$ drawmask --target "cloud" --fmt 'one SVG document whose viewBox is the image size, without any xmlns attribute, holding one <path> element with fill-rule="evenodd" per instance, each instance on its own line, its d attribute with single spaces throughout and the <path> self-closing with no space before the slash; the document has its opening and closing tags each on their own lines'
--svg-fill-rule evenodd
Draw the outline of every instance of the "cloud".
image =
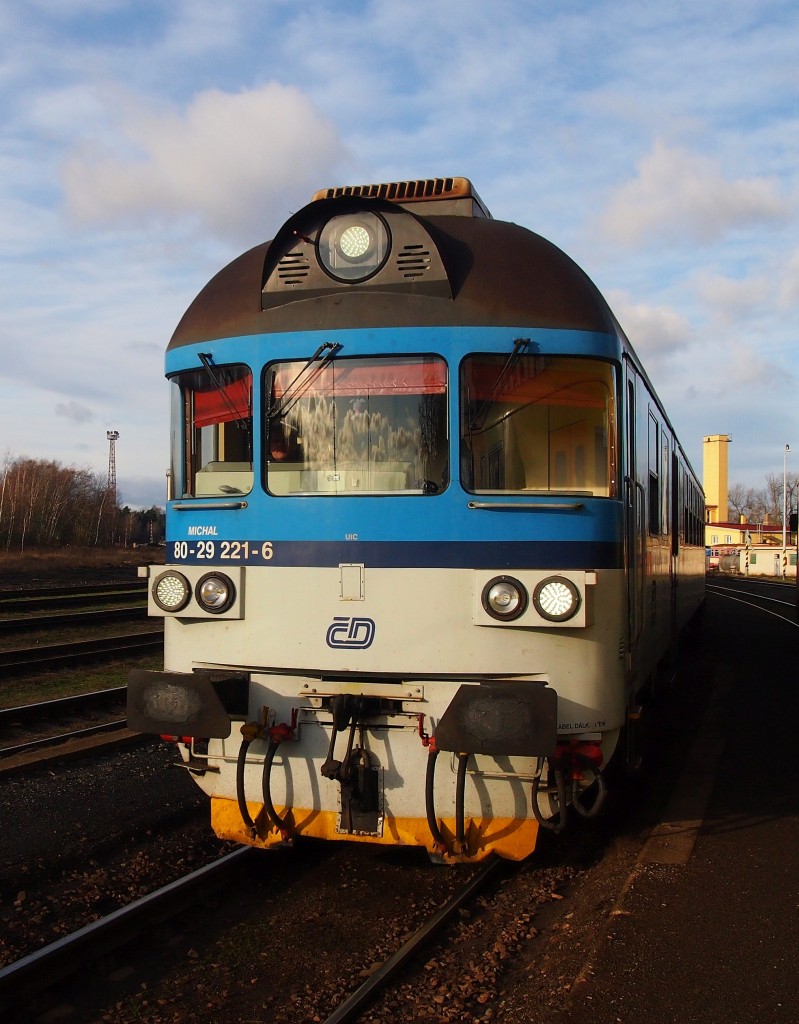
<svg viewBox="0 0 799 1024">
<path fill-rule="evenodd" d="M 154 217 L 160 222 L 190 219 L 223 238 L 244 241 L 261 240 L 265 223 L 283 218 L 288 207 L 309 201 L 320 180 L 328 180 L 332 168 L 347 162 L 347 152 L 332 125 L 297 88 L 272 83 L 233 94 L 211 89 L 197 94 L 185 110 L 153 109 L 128 97 L 117 97 L 115 135 L 109 144 L 85 143 L 64 162 L 61 175 L 68 210 L 76 220 L 88 224 L 140 221 Z"/>
<path fill-rule="evenodd" d="M 733 180 L 727 179 L 717 161 L 679 148 L 671 148 L 661 141 L 656 141 L 651 152 L 639 162 L 636 177 L 616 190 L 600 220 L 601 229 L 610 238 L 627 245 L 653 244 L 667 238 L 683 238 L 706 244 L 717 241 L 735 229 L 778 222 L 793 217 L 793 206 L 780 193 L 774 180 L 762 177 Z"/>
<path fill-rule="evenodd" d="M 789 309 L 799 304 L 799 249 L 796 249 L 788 260 L 782 272 L 779 290 L 779 304 L 781 309 Z"/>
<path fill-rule="evenodd" d="M 55 412 L 57 416 L 65 418 L 77 424 L 81 424 L 89 422 L 94 419 L 94 415 L 92 411 L 86 407 L 74 401 L 66 403 L 58 403 L 55 408 Z"/>
<path fill-rule="evenodd" d="M 739 279 L 702 271 L 698 276 L 695 283 L 696 292 L 702 303 L 717 320 L 727 325 L 740 322 L 755 312 L 761 313 L 764 304 L 768 303 L 772 293 L 772 284 L 765 274 Z"/>
<path fill-rule="evenodd" d="M 625 332 L 641 358 L 648 363 L 655 359 L 686 349 L 692 342 L 694 335 L 694 329 L 688 320 L 672 308 L 633 302 L 627 293 L 620 291 L 609 291 L 608 300 Z"/>
</svg>

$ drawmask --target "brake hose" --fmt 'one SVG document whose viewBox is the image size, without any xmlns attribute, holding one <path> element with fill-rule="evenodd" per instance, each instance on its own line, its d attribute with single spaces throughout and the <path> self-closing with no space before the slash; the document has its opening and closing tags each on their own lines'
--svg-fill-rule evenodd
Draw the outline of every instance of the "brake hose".
<svg viewBox="0 0 799 1024">
<path fill-rule="evenodd" d="M 245 796 L 244 780 L 246 761 L 246 756 L 251 740 L 243 737 L 237 760 L 236 787 L 238 806 L 249 838 L 254 839 L 256 835 L 256 826 L 248 811 Z"/>
</svg>

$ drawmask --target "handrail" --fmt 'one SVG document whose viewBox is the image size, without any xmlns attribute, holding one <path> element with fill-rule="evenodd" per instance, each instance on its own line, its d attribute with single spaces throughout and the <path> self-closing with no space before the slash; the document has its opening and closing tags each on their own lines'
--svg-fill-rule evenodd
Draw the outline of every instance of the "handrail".
<svg viewBox="0 0 799 1024">
<path fill-rule="evenodd" d="M 202 498 L 201 503 L 175 503 L 171 505 L 171 510 L 176 511 L 194 511 L 217 510 L 244 509 L 249 505 L 246 501 L 214 501 L 208 502 Z"/>
<path fill-rule="evenodd" d="M 574 511 L 584 508 L 584 502 L 553 503 L 537 502 L 521 502 L 517 503 L 505 502 L 485 502 L 469 501 L 467 507 L 471 509 L 486 510 L 559 511 Z"/>
</svg>

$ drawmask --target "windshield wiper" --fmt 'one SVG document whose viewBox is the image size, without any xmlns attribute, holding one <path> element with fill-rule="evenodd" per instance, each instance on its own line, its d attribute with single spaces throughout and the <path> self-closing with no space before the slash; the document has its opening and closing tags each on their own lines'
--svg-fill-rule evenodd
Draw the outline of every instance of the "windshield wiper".
<svg viewBox="0 0 799 1024">
<path fill-rule="evenodd" d="M 250 429 L 246 419 L 242 417 L 239 410 L 231 399 L 226 389 L 227 385 L 218 372 L 218 368 L 213 366 L 212 362 L 213 358 L 211 354 L 207 353 L 198 353 L 198 357 L 202 363 L 213 385 L 221 397 L 232 417 L 237 427 L 241 429 Z M 251 416 L 251 407 L 249 410 Z"/>
<path fill-rule="evenodd" d="M 467 430 L 471 433 L 482 429 L 489 412 L 495 401 L 496 396 L 504 385 L 519 359 L 523 351 L 530 343 L 529 339 L 514 339 L 514 350 L 509 356 L 497 377 L 488 395 L 469 424 Z"/>
<path fill-rule="evenodd" d="M 308 360 L 285 390 L 278 401 L 271 404 L 267 410 L 266 415 L 268 420 L 283 418 L 305 393 L 342 346 L 338 343 L 328 342 L 320 346 Z M 273 394 L 276 374 L 274 370 L 271 375 L 270 390 L 270 395 Z M 312 372 L 300 383 L 301 378 L 312 367 Z"/>
</svg>

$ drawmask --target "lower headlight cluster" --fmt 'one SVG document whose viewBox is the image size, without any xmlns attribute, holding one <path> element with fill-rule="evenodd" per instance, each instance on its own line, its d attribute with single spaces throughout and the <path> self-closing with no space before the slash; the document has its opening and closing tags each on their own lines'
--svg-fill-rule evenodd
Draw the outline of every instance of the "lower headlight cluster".
<svg viewBox="0 0 799 1024">
<path fill-rule="evenodd" d="M 193 593 L 197 604 L 204 613 L 221 614 L 229 610 L 236 600 L 236 589 L 232 580 L 224 573 L 208 572 L 199 579 L 194 588 L 183 573 L 172 569 L 162 572 L 155 580 L 152 587 L 152 596 L 155 603 L 162 611 L 173 614 L 183 611 L 189 603 Z"/>
<path fill-rule="evenodd" d="M 551 622 L 564 622 L 574 617 L 580 608 L 581 598 L 579 589 L 573 582 L 563 576 L 550 576 L 540 581 L 534 589 L 532 600 L 533 606 L 538 615 Z M 482 607 L 491 617 L 502 622 L 510 622 L 518 619 L 526 612 L 529 602 L 529 596 L 526 588 L 518 579 L 505 575 L 492 578 L 484 587 L 481 596 Z"/>
</svg>

